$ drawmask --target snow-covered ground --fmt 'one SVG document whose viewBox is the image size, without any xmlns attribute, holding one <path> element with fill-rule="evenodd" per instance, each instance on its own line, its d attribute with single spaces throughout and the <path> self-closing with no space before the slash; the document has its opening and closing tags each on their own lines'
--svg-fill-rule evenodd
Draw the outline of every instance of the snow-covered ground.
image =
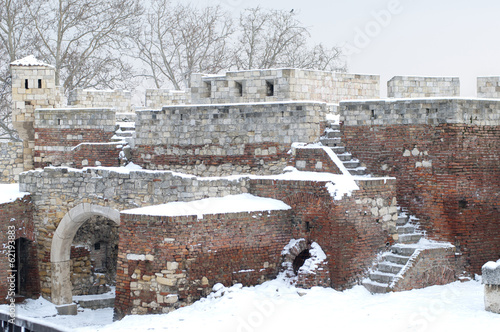
<svg viewBox="0 0 500 332">
<path fill-rule="evenodd" d="M 434 286 L 419 290 L 386 294 L 372 295 L 362 286 L 341 292 L 332 289 L 318 288 L 303 290 L 290 286 L 282 279 L 276 279 L 255 287 L 243 287 L 236 285 L 229 288 L 222 288 L 192 305 L 163 315 L 129 316 L 117 322 L 112 323 L 112 309 L 90 310 L 86 309 L 79 312 L 77 316 L 55 316 L 54 306 L 45 300 L 31 300 L 17 307 L 18 315 L 35 317 L 73 331 L 177 331 L 188 332 L 192 331 L 217 332 L 232 331 L 236 332 L 297 331 L 485 331 L 497 330 L 500 325 L 500 315 L 484 311 L 483 294 L 483 286 L 479 281 L 457 282 L 443 286 Z M 5 311 L 6 307 L 1 305 L 0 310 Z"/>
</svg>

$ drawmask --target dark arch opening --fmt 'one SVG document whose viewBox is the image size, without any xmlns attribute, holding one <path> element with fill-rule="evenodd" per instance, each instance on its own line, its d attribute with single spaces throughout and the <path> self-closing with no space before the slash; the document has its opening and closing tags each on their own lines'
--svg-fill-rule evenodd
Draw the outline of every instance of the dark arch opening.
<svg viewBox="0 0 500 332">
<path fill-rule="evenodd" d="M 298 274 L 298 270 L 302 267 L 305 261 L 311 257 L 311 255 L 308 249 L 306 249 L 299 253 L 295 258 L 293 262 L 293 270 L 296 276 Z"/>
</svg>

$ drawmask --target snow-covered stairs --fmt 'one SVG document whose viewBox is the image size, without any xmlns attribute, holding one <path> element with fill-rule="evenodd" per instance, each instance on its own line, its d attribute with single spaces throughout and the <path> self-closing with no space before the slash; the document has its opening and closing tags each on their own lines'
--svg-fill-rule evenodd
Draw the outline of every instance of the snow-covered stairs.
<svg viewBox="0 0 500 332">
<path fill-rule="evenodd" d="M 341 135 L 340 128 L 339 124 L 335 123 L 328 123 L 322 137 L 320 137 L 320 143 L 325 146 L 330 148 L 337 155 L 349 172 L 353 175 L 366 175 L 366 168 L 361 166 L 359 160 L 353 159 L 351 154 L 347 151 L 341 140 Z"/>
<path fill-rule="evenodd" d="M 116 128 L 117 126 L 117 128 L 114 135 L 111 139 L 112 142 L 119 142 L 128 141 L 128 140 L 133 138 L 134 137 L 135 129 L 135 122 L 117 122 Z"/>
<path fill-rule="evenodd" d="M 424 235 L 418 228 L 414 222 L 415 218 L 411 219 L 404 212 L 399 214 L 396 226 L 397 232 L 399 237 L 395 244 L 391 246 L 388 252 L 384 253 L 376 265 L 370 272 L 368 278 L 363 280 L 363 284 L 371 293 L 385 293 L 391 290 L 393 282 L 396 278 L 409 262 L 410 258 L 419 247 L 417 244 Z"/>
</svg>

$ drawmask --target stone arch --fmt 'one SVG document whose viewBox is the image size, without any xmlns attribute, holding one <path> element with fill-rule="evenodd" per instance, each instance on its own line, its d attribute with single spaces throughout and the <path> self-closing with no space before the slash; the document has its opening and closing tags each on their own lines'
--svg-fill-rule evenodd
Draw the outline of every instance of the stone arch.
<svg viewBox="0 0 500 332">
<path fill-rule="evenodd" d="M 57 305 L 68 304 L 72 303 L 72 287 L 70 279 L 70 258 L 71 246 L 74 236 L 81 225 L 92 216 L 97 215 L 108 218 L 118 225 L 120 224 L 120 212 L 110 207 L 105 207 L 88 203 L 82 203 L 73 208 L 63 217 L 56 230 L 52 239 L 50 259 L 51 257 L 51 281 L 52 285 L 51 290 L 51 298 L 53 303 Z"/>
</svg>

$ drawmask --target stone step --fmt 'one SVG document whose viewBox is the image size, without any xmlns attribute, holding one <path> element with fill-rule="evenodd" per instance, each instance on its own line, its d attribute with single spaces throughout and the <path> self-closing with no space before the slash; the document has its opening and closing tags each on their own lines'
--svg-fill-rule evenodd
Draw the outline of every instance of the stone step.
<svg viewBox="0 0 500 332">
<path fill-rule="evenodd" d="M 369 278 L 373 281 L 375 281 L 381 283 L 387 283 L 387 284 L 391 283 L 395 276 L 395 274 L 394 273 L 390 273 L 378 271 L 375 271 L 370 273 Z"/>
<path fill-rule="evenodd" d="M 352 160 L 344 161 L 343 160 L 343 164 L 347 169 L 356 168 L 360 167 L 360 162 L 357 160 L 356 160 L 350 159 Z"/>
<path fill-rule="evenodd" d="M 409 219 L 408 218 L 407 216 L 400 216 L 402 215 L 398 216 L 397 223 L 396 221 L 396 226 L 403 226 L 407 224 Z"/>
<path fill-rule="evenodd" d="M 372 293 L 376 293 L 380 294 L 388 292 L 389 284 L 385 283 L 380 283 L 369 279 L 365 279 L 362 283 L 367 290 Z"/>
<path fill-rule="evenodd" d="M 346 152 L 346 150 L 344 146 L 336 146 L 334 147 L 330 147 L 332 151 L 338 155 L 338 154 L 342 154 Z"/>
<path fill-rule="evenodd" d="M 325 127 L 332 129 L 332 130 L 336 130 L 340 131 L 340 125 L 335 123 L 330 123 Z"/>
<path fill-rule="evenodd" d="M 405 244 L 412 243 L 417 243 L 423 236 L 423 234 L 418 233 L 414 233 L 412 234 L 405 234 L 399 235 L 399 237 L 398 242 L 403 243 L 407 243 Z"/>
<path fill-rule="evenodd" d="M 320 141 L 324 146 L 333 147 L 335 147 L 341 145 L 341 139 L 339 138 L 321 138 Z"/>
<path fill-rule="evenodd" d="M 402 265 L 404 265 L 408 262 L 409 256 L 400 255 L 391 253 L 384 255 L 384 258 L 386 261 Z"/>
<path fill-rule="evenodd" d="M 405 246 L 400 246 L 397 244 L 396 244 L 391 247 L 391 251 L 394 255 L 395 254 L 403 256 L 410 256 L 414 253 L 417 248 L 416 246 L 411 246 L 403 245 Z"/>
<path fill-rule="evenodd" d="M 115 135 L 115 136 L 110 139 L 111 142 L 120 143 L 124 142 L 125 144 L 126 142 L 124 137 L 119 137 Z"/>
<path fill-rule="evenodd" d="M 377 269 L 381 272 L 391 273 L 395 274 L 399 273 L 404 266 L 405 265 L 393 263 L 388 261 L 384 261 L 384 262 L 379 263 Z"/>
<path fill-rule="evenodd" d="M 327 129 L 325 132 L 324 137 L 329 138 L 340 138 L 341 136 L 341 132 L 342 131 L 338 130 Z"/>
<path fill-rule="evenodd" d="M 133 134 L 136 132 L 134 131 L 118 131 L 120 132 L 115 132 L 115 135 L 122 137 L 133 137 Z"/>
<path fill-rule="evenodd" d="M 415 226 L 414 226 L 410 224 L 407 224 L 403 226 L 398 226 L 396 227 L 398 234 L 408 234 L 415 233 L 416 229 Z"/>
<path fill-rule="evenodd" d="M 366 167 L 358 167 L 356 168 L 347 168 L 347 169 L 351 175 L 365 175 L 366 173 Z"/>
<path fill-rule="evenodd" d="M 90 299 L 86 300 L 82 299 L 76 301 L 79 305 L 79 306 L 83 308 L 87 308 L 95 310 L 95 309 L 112 308 L 114 307 L 115 298 L 114 297 L 110 297 L 108 298 L 94 299 Z"/>
<path fill-rule="evenodd" d="M 337 155 L 341 161 L 350 161 L 352 159 L 352 155 L 350 153 L 346 152 L 345 153 L 339 154 Z"/>
</svg>

